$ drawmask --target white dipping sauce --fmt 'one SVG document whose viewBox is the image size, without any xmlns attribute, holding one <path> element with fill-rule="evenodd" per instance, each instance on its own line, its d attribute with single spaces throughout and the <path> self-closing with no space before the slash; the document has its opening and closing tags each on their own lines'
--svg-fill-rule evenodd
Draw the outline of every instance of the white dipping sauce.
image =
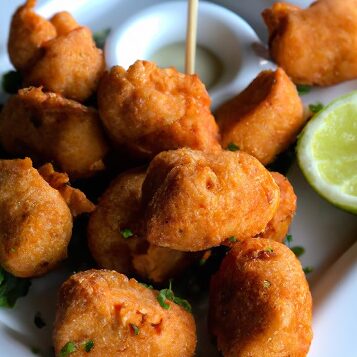
<svg viewBox="0 0 357 357">
<path fill-rule="evenodd" d="M 223 72 L 223 67 L 221 61 L 209 50 L 201 46 L 197 46 L 196 50 L 195 71 L 208 89 L 212 88 L 219 80 Z M 151 55 L 150 60 L 156 63 L 160 68 L 175 67 L 180 72 L 184 73 L 185 65 L 185 43 L 181 42 L 182 43 L 174 43 L 161 48 Z"/>
</svg>

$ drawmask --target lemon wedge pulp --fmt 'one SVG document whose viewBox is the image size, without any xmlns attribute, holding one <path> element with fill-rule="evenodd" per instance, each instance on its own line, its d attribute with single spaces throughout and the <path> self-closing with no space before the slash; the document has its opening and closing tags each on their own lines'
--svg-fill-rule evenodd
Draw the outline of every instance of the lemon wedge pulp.
<svg viewBox="0 0 357 357">
<path fill-rule="evenodd" d="M 335 100 L 328 105 L 314 116 L 306 126 L 299 137 L 297 147 L 298 162 L 307 180 L 318 193 L 334 205 L 353 213 L 357 213 L 357 90 Z"/>
</svg>

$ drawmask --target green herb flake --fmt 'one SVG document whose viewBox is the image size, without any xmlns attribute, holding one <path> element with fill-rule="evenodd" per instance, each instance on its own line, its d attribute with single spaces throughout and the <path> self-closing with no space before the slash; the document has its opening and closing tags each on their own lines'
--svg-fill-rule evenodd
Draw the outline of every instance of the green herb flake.
<svg viewBox="0 0 357 357">
<path fill-rule="evenodd" d="M 92 340 L 88 340 L 88 341 L 84 343 L 84 348 L 85 352 L 89 353 L 93 348 L 94 346 L 94 341 Z"/>
<path fill-rule="evenodd" d="M 73 353 L 77 351 L 77 348 L 74 342 L 68 341 L 62 348 L 59 355 L 60 357 L 64 357 L 68 356 Z"/>
<path fill-rule="evenodd" d="M 140 331 L 139 327 L 134 324 L 130 324 L 131 327 L 134 333 L 134 335 L 139 335 Z"/>
<path fill-rule="evenodd" d="M 238 239 L 234 236 L 232 236 L 228 238 L 228 240 L 231 244 L 232 243 L 238 242 Z"/>
<path fill-rule="evenodd" d="M 165 309 L 169 309 L 170 305 L 166 303 L 167 300 L 171 301 L 185 309 L 186 311 L 191 312 L 192 310 L 190 303 L 186 300 L 175 296 L 171 286 L 172 284 L 171 279 L 170 281 L 169 288 L 160 290 L 157 299 L 161 307 Z"/>
<path fill-rule="evenodd" d="M 228 150 L 233 152 L 238 151 L 240 150 L 239 146 L 234 143 L 229 143 L 227 147 L 227 151 Z"/>
<path fill-rule="evenodd" d="M 272 247 L 268 247 L 264 249 L 265 252 L 272 253 L 274 251 Z"/>
<path fill-rule="evenodd" d="M 293 240 L 293 236 L 289 234 L 288 234 L 285 239 L 285 240 L 284 244 L 285 242 L 289 247 L 290 245 L 290 244 Z"/>
<path fill-rule="evenodd" d="M 298 246 L 296 246 L 294 247 L 289 248 L 293 251 L 292 252 L 297 256 L 295 257 L 299 257 L 302 256 L 305 252 L 305 251 L 304 247 Z"/>
<path fill-rule="evenodd" d="M 18 91 L 22 86 L 22 77 L 20 73 L 12 70 L 5 73 L 2 78 L 2 88 L 4 92 L 11 94 L 16 94 Z"/>
<path fill-rule="evenodd" d="M 263 287 L 267 289 L 268 288 L 271 286 L 271 282 L 267 280 L 264 280 L 263 283 Z"/>
<path fill-rule="evenodd" d="M 18 298 L 25 296 L 28 292 L 29 288 L 31 284 L 30 280 L 21 278 L 17 278 L 12 275 L 1 268 L 0 269 L 0 307 L 8 307 L 12 308 L 15 304 Z"/>
<path fill-rule="evenodd" d="M 307 85 L 301 85 L 301 84 L 296 86 L 298 92 L 300 96 L 303 95 L 304 95 L 310 92 L 311 91 L 311 87 Z"/>
<path fill-rule="evenodd" d="M 309 273 L 313 272 L 313 268 L 311 266 L 307 266 L 303 268 L 303 270 L 305 274 L 309 274 Z"/>
<path fill-rule="evenodd" d="M 310 111 L 315 114 L 316 113 L 317 113 L 323 109 L 324 105 L 320 102 L 313 104 L 311 104 L 308 106 Z"/>
<path fill-rule="evenodd" d="M 125 240 L 126 239 L 127 239 L 133 236 L 134 234 L 131 229 L 127 228 L 125 228 L 120 231 L 120 232 Z"/>
<path fill-rule="evenodd" d="M 36 355 L 39 355 L 41 352 L 41 350 L 37 347 L 31 347 L 31 352 Z"/>
<path fill-rule="evenodd" d="M 103 29 L 105 30 L 98 31 L 93 34 L 93 38 L 96 44 L 96 47 L 102 49 L 104 49 L 105 42 L 110 32 L 110 29 Z"/>
<path fill-rule="evenodd" d="M 149 289 L 153 289 L 153 286 L 148 284 L 142 283 L 140 283 L 141 285 Z"/>
<path fill-rule="evenodd" d="M 34 323 L 36 326 L 36 327 L 40 329 L 46 326 L 46 324 L 42 317 L 40 312 L 37 312 L 34 317 Z"/>
</svg>

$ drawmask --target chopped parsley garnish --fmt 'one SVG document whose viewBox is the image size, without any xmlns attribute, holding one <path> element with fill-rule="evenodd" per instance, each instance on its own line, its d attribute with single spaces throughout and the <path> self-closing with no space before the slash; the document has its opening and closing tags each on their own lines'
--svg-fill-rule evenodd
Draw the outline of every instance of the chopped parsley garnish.
<svg viewBox="0 0 357 357">
<path fill-rule="evenodd" d="M 304 273 L 307 274 L 311 273 L 313 270 L 314 269 L 310 266 L 307 266 L 303 268 Z"/>
<path fill-rule="evenodd" d="M 103 29 L 105 30 L 98 31 L 93 34 L 93 38 L 96 44 L 97 48 L 103 49 L 105 44 L 105 42 L 110 32 L 110 29 Z"/>
<path fill-rule="evenodd" d="M 297 90 L 299 94 L 300 95 L 304 95 L 310 92 L 311 91 L 311 87 L 307 85 L 303 85 L 299 84 L 301 85 L 296 85 Z"/>
<path fill-rule="evenodd" d="M 134 324 L 130 324 L 130 325 L 133 330 L 135 335 L 137 335 L 141 332 L 140 331 L 139 327 Z"/>
<path fill-rule="evenodd" d="M 269 288 L 271 286 L 271 282 L 267 280 L 264 280 L 263 283 L 263 287 L 265 288 Z"/>
<path fill-rule="evenodd" d="M 84 350 L 88 353 L 93 349 L 94 345 L 94 341 L 92 340 L 87 340 L 89 341 L 85 342 L 84 346 Z"/>
<path fill-rule="evenodd" d="M 264 249 L 265 252 L 272 253 L 273 252 L 273 248 L 272 247 L 268 247 Z"/>
<path fill-rule="evenodd" d="M 284 243 L 288 245 L 289 247 L 290 245 L 290 244 L 293 240 L 293 239 L 292 235 L 288 234 L 285 239 L 285 242 Z"/>
<path fill-rule="evenodd" d="M 59 355 L 60 357 L 64 357 L 68 356 L 73 353 L 77 351 L 77 348 L 74 342 L 68 341 L 62 348 Z"/>
<path fill-rule="evenodd" d="M 148 284 L 142 283 L 140 283 L 140 284 L 149 289 L 153 289 L 153 286 Z"/>
<path fill-rule="evenodd" d="M 41 350 L 37 347 L 31 347 L 31 352 L 36 355 L 39 355 L 41 352 Z"/>
<path fill-rule="evenodd" d="M 127 239 L 133 236 L 134 234 L 131 229 L 127 228 L 125 228 L 120 231 L 120 232 L 125 240 L 126 239 Z"/>
<path fill-rule="evenodd" d="M 228 150 L 233 152 L 238 151 L 240 150 L 239 146 L 238 146 L 234 143 L 229 143 L 227 147 L 227 151 Z"/>
<path fill-rule="evenodd" d="M 37 312 L 34 317 L 34 324 L 40 329 L 46 326 L 46 324 L 42 317 L 40 312 Z"/>
<path fill-rule="evenodd" d="M 303 247 L 299 246 L 297 246 L 289 248 L 293 251 L 292 252 L 297 256 L 295 257 L 299 257 L 301 256 L 305 253 L 305 249 Z"/>
<path fill-rule="evenodd" d="M 2 88 L 4 92 L 11 94 L 16 94 L 18 90 L 22 87 L 22 77 L 20 73 L 12 70 L 5 73 L 2 78 Z"/>
<path fill-rule="evenodd" d="M 178 305 L 179 305 L 185 309 L 186 311 L 191 312 L 192 310 L 191 306 L 187 300 L 180 298 L 175 296 L 171 286 L 172 284 L 170 279 L 170 281 L 169 288 L 160 290 L 157 299 L 161 307 L 165 309 L 169 309 L 170 305 L 165 302 L 168 300 L 173 302 Z"/>
<path fill-rule="evenodd" d="M 211 256 L 212 252 L 211 250 L 206 250 L 208 251 L 205 251 L 202 257 L 199 262 L 199 265 L 202 266 L 206 263 L 210 256 Z"/>
<path fill-rule="evenodd" d="M 232 243 L 238 242 L 238 239 L 234 236 L 232 236 L 228 238 L 228 241 Z"/>
<path fill-rule="evenodd" d="M 28 292 L 29 288 L 31 284 L 31 280 L 20 278 L 15 277 L 4 270 L 0 267 L 0 307 L 13 307 L 15 304 L 18 298 L 25 296 Z"/>
<path fill-rule="evenodd" d="M 324 105 L 320 102 L 317 103 L 313 104 L 310 104 L 309 106 L 309 110 L 313 113 L 317 113 L 323 109 Z"/>
</svg>

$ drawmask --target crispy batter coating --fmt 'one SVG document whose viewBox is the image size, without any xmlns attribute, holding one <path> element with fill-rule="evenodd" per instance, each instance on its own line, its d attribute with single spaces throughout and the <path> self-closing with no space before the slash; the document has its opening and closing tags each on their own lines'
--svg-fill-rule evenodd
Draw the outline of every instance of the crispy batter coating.
<svg viewBox="0 0 357 357">
<path fill-rule="evenodd" d="M 57 33 L 54 25 L 40 16 L 34 13 L 33 10 L 37 0 L 27 0 L 25 4 L 17 9 L 12 18 L 8 43 L 8 50 L 10 59 L 15 68 L 22 71 L 28 68 L 35 63 L 37 59 L 41 56 L 41 48 L 42 44 L 56 37 Z"/>
<path fill-rule="evenodd" d="M 314 2 L 309 8 L 303 10 L 293 5 L 277 2 L 270 8 L 265 10 L 262 15 L 267 25 L 270 35 L 269 44 L 271 56 L 279 66 L 283 67 L 295 83 L 317 85 L 330 85 L 357 77 L 357 60 L 356 56 L 357 48 L 357 0 L 322 0 Z"/>
<path fill-rule="evenodd" d="M 43 45 L 44 54 L 24 77 L 25 85 L 44 86 L 47 90 L 62 94 L 65 97 L 80 101 L 83 101 L 91 96 L 95 91 L 105 67 L 102 51 L 96 47 L 90 30 L 85 27 L 80 27 L 70 32 L 66 35 L 59 36 Z"/>
<path fill-rule="evenodd" d="M 196 332 L 195 323 L 192 315 L 179 306 L 168 301 L 169 309 L 163 309 L 156 299 L 157 291 L 146 288 L 135 280 L 113 271 L 105 270 L 91 270 L 73 275 L 62 286 L 60 291 L 53 338 L 56 355 L 58 355 L 62 347 L 70 341 L 76 343 L 77 351 L 72 353 L 73 357 L 86 356 L 83 345 L 90 339 L 95 343 L 89 354 L 94 357 L 112 356 L 121 357 L 189 357 L 194 355 L 196 340 Z"/>
<path fill-rule="evenodd" d="M 278 208 L 275 214 L 272 219 L 268 224 L 264 232 L 258 236 L 262 238 L 271 239 L 280 242 L 284 241 L 288 232 L 289 227 L 294 216 L 296 211 L 296 201 L 297 199 L 292 186 L 286 177 L 277 172 L 270 172 L 279 187 L 280 191 L 280 199 Z"/>
<path fill-rule="evenodd" d="M 41 88 L 32 88 L 20 90 L 18 94 L 11 97 L 5 105 L 0 118 L 0 140 L 5 150 L 13 154 L 30 156 L 37 161 L 54 161 L 61 171 L 67 172 L 72 179 L 91 176 L 104 168 L 103 160 L 108 150 L 104 135 L 98 115 L 94 109 L 88 108 L 74 101 L 66 99 L 56 93 L 44 93 Z"/>
<path fill-rule="evenodd" d="M 245 90 L 238 95 L 222 105 L 217 111 L 216 118 L 221 131 L 222 141 L 222 147 L 226 148 L 229 144 L 234 143 L 242 150 L 252 155 L 265 165 L 271 163 L 277 155 L 286 149 L 293 142 L 305 123 L 303 112 L 303 106 L 295 86 L 286 74 L 283 69 L 279 68 L 275 71 L 263 71 L 258 76 Z"/>
<path fill-rule="evenodd" d="M 59 192 L 48 184 L 33 167 L 30 159 L 22 160 L 0 160 L 0 264 L 8 271 L 17 277 L 29 277 L 42 275 L 55 267 L 67 254 L 67 246 L 71 238 L 72 226 L 72 217 L 69 209 Z"/>
<path fill-rule="evenodd" d="M 253 157 L 243 152 L 235 152 L 223 151 L 212 153 L 206 153 L 185 148 L 174 151 L 164 152 L 156 156 L 149 166 L 147 175 L 143 185 L 143 203 L 146 209 L 145 226 L 148 241 L 156 245 L 184 251 L 197 251 L 220 245 L 227 238 L 233 236 L 243 240 L 256 235 L 263 231 L 275 213 L 279 202 L 279 189 L 269 172 Z"/>
<path fill-rule="evenodd" d="M 224 259 L 219 270 L 212 278 L 210 290 L 209 323 L 210 330 L 217 338 L 218 347 L 225 357 L 285 357 L 289 356 L 300 357 L 306 356 L 312 339 L 312 299 L 306 279 L 300 263 L 291 250 L 281 243 L 265 239 L 250 238 L 241 243 L 237 243 Z"/>
<path fill-rule="evenodd" d="M 80 101 L 84 101 L 94 93 L 105 68 L 104 57 L 102 51 L 96 47 L 90 29 L 80 26 L 68 12 L 61 12 L 54 15 L 50 21 L 38 16 L 33 10 L 36 0 L 27 0 L 25 4 L 16 11 L 11 22 L 8 48 L 11 61 L 17 69 L 23 72 L 25 85 L 44 86 L 47 90 L 62 94 L 64 97 Z"/>
<path fill-rule="evenodd" d="M 59 191 L 62 197 L 70 209 L 72 216 L 75 217 L 83 213 L 89 213 L 94 211 L 95 205 L 89 200 L 87 198 L 83 192 L 70 186 L 68 174 L 64 173 L 60 173 L 55 171 L 52 164 L 48 163 L 40 167 L 38 171 L 40 174 L 50 185 L 52 187 Z"/>
<path fill-rule="evenodd" d="M 160 69 L 154 63 L 145 61 L 136 61 L 126 72 L 122 67 L 116 66 L 103 76 L 98 91 L 98 98 L 99 112 L 108 133 L 117 145 L 126 147 L 131 153 L 145 157 L 150 158 L 161 151 L 183 147 L 189 147 L 200 150 L 214 150 L 219 148 L 218 137 L 218 129 L 210 110 L 210 98 L 203 84 L 196 75 L 187 75 L 180 73 L 174 68 Z"/>
<path fill-rule="evenodd" d="M 145 176 L 145 169 L 138 169 L 123 173 L 113 182 L 101 198 L 94 213 L 91 215 L 88 227 L 88 241 L 91 252 L 96 261 L 102 268 L 111 269 L 127 274 L 138 274 L 143 278 L 158 282 L 162 282 L 176 275 L 194 261 L 195 255 L 152 245 L 146 240 L 143 228 L 141 204 L 141 189 Z M 120 231 L 130 229 L 134 235 L 125 239 Z"/>
</svg>

